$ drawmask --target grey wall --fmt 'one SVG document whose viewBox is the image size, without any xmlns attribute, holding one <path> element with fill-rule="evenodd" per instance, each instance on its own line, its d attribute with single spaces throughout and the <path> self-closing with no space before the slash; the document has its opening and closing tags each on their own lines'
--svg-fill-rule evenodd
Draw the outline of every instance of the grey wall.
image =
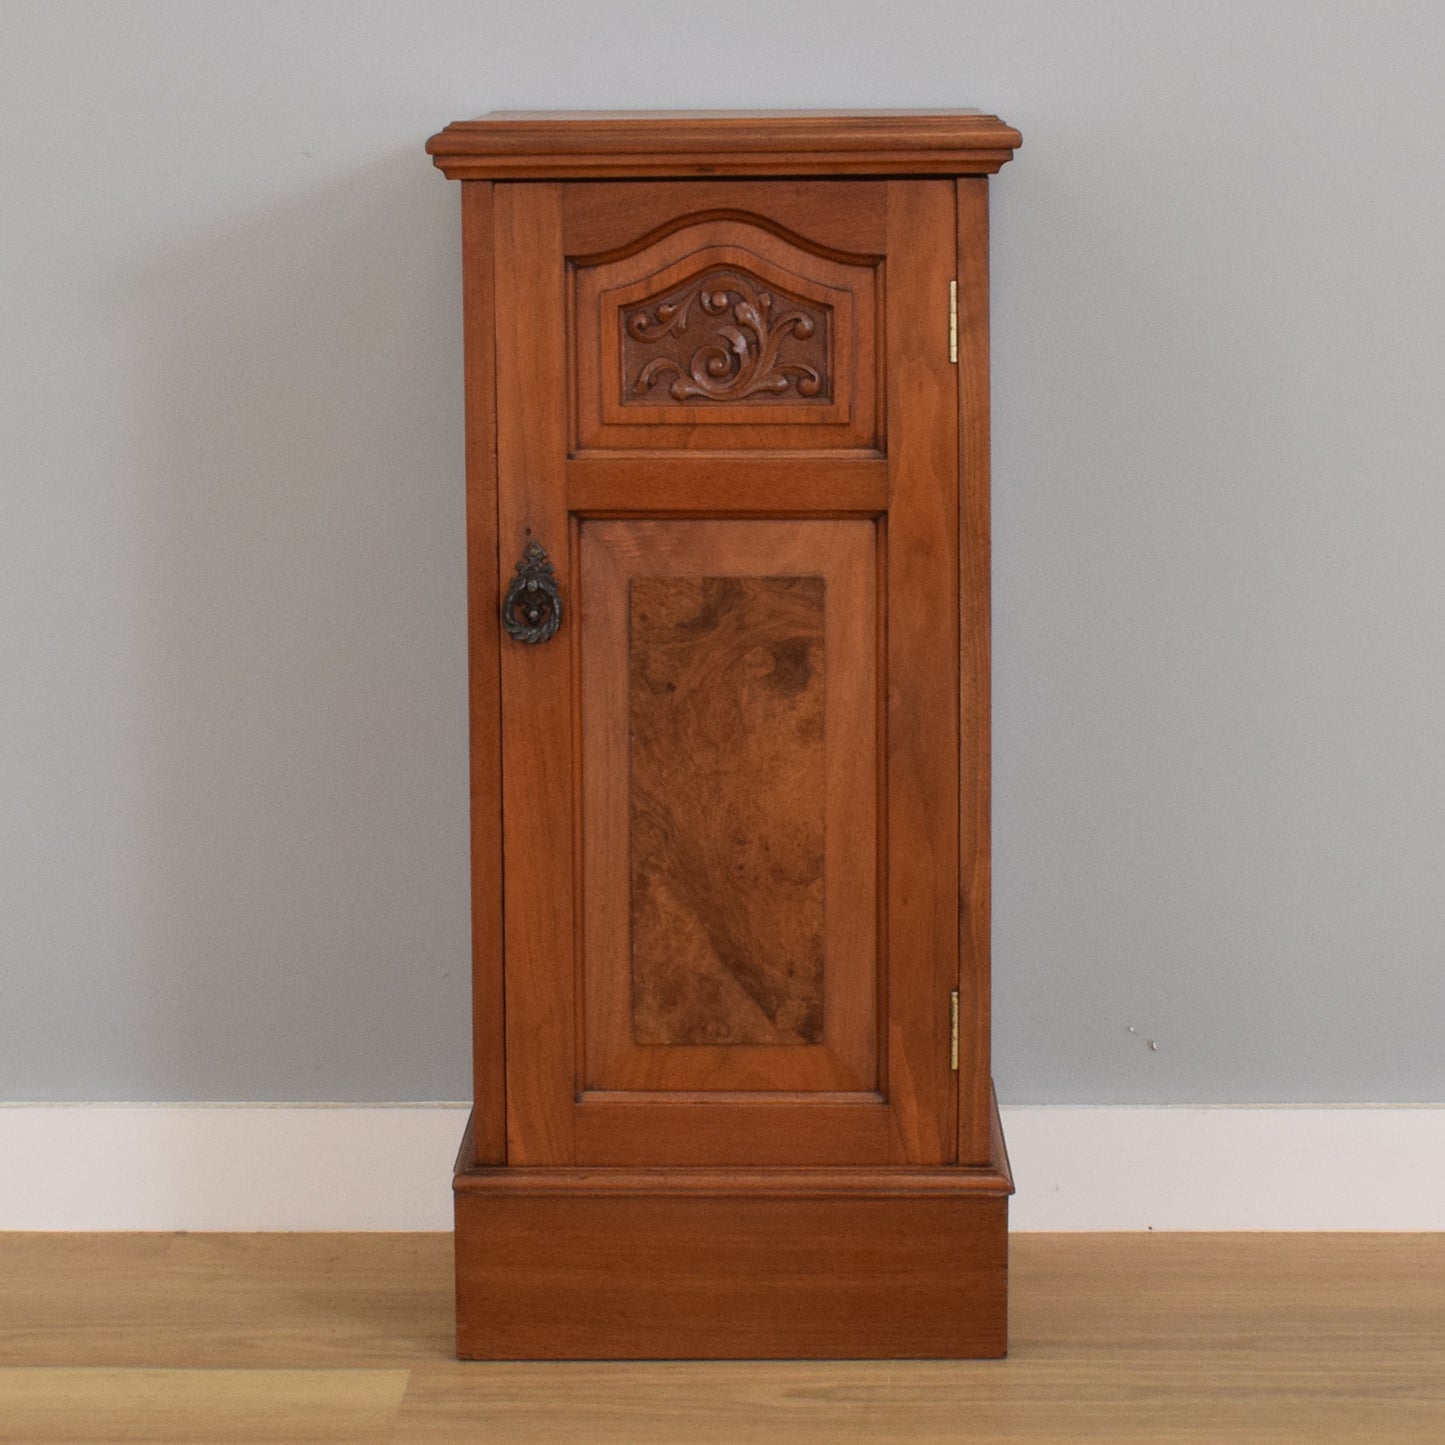
<svg viewBox="0 0 1445 1445">
<path fill-rule="evenodd" d="M 995 183 L 996 951 L 999 1086 L 1006 1102 L 1441 1100 L 1445 983 L 1445 584 L 1441 575 L 1445 361 L 1444 9 L 1436 4 L 1028 3 L 646 5 L 638 3 L 7 3 L 0 22 L 0 1099 L 420 1099 L 466 1094 L 465 735 L 456 189 L 429 168 L 420 143 L 445 121 L 502 106 L 983 105 L 1023 128 L 1026 149 Z"/>
</svg>

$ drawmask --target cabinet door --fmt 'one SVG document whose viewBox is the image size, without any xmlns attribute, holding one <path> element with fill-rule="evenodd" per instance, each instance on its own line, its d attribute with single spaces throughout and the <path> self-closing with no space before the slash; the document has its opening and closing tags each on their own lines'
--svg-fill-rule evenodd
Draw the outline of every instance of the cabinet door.
<svg viewBox="0 0 1445 1445">
<path fill-rule="evenodd" d="M 501 591 L 530 543 L 544 548 L 561 601 L 561 625 L 547 641 L 501 640 L 507 1145 L 511 1165 L 867 1165 L 946 1162 L 957 1156 L 949 1003 L 958 976 L 958 438 L 947 307 L 955 253 L 954 187 L 945 181 L 504 183 L 496 187 L 497 425 Z M 523 623 L 549 620 L 544 592 L 533 589 L 513 615 Z"/>
</svg>

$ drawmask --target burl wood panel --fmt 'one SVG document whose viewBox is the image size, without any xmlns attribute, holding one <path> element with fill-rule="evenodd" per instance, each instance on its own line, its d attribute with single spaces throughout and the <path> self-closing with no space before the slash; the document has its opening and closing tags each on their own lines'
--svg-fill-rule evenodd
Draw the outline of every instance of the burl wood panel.
<svg viewBox="0 0 1445 1445">
<path fill-rule="evenodd" d="M 818 1163 L 887 1156 L 888 1107 L 879 1090 L 884 1031 L 879 933 L 879 534 L 865 519 L 723 520 L 598 519 L 579 524 L 578 651 L 582 941 L 577 988 L 582 1007 L 576 1117 L 577 1162 L 618 1164 L 662 1157 L 678 1162 L 754 1161 L 769 1110 L 798 1118 L 791 1144 Z M 645 955 L 637 974 L 651 985 L 640 1028 L 633 952 Z M 640 791 L 651 817 L 638 818 Z"/>
<path fill-rule="evenodd" d="M 633 1038 L 639 1045 L 817 1043 L 823 1037 L 824 993 L 825 702 L 824 687 L 825 582 L 823 577 L 634 577 L 630 589 L 630 820 Z"/>
<path fill-rule="evenodd" d="M 832 308 L 792 295 L 739 268 L 716 268 L 665 295 L 619 311 L 622 325 L 622 404 L 669 399 L 676 403 L 725 403 L 746 401 L 831 400 L 830 321 Z"/>
</svg>

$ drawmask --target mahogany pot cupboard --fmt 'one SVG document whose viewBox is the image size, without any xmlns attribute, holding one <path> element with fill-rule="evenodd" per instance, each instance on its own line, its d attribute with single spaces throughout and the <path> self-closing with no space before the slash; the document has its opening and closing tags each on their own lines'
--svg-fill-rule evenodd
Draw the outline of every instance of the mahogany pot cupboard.
<svg viewBox="0 0 1445 1445">
<path fill-rule="evenodd" d="M 1005 1351 L 1009 1173 L 991 1085 L 989 1050 L 989 594 L 987 177 L 1011 158 L 1019 133 L 982 113 L 501 113 L 448 126 L 427 145 L 439 169 L 462 182 L 469 574 L 475 1105 L 455 1173 L 458 1354 L 474 1358 L 997 1357 Z"/>
</svg>

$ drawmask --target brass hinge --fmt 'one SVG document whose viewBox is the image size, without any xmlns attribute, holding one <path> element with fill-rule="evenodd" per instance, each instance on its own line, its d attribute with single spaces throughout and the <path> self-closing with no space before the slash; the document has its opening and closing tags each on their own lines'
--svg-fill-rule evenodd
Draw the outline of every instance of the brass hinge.
<svg viewBox="0 0 1445 1445">
<path fill-rule="evenodd" d="M 950 284 L 949 343 L 949 358 L 952 363 L 956 364 L 958 360 L 958 283 L 953 279 Z"/>
<path fill-rule="evenodd" d="M 950 1022 L 951 1032 L 950 1065 L 952 1071 L 958 1071 L 959 1065 L 959 1028 L 960 1000 L 959 991 L 956 989 L 951 992 L 950 1001 Z"/>
</svg>

